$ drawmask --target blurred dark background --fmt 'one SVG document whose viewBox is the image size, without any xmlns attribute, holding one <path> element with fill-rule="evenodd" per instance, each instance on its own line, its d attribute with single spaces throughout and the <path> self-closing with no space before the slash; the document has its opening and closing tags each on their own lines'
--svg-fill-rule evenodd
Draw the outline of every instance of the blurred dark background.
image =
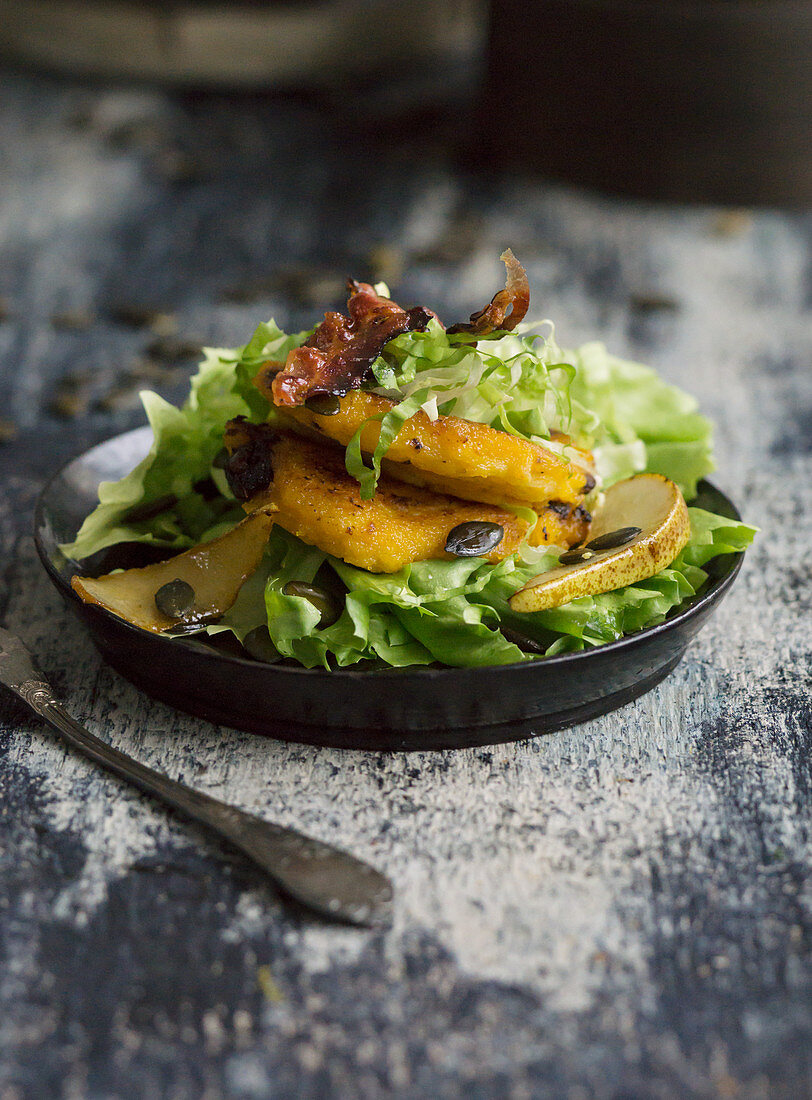
<svg viewBox="0 0 812 1100">
<path fill-rule="evenodd" d="M 478 163 L 517 164 L 560 178 L 652 197 L 738 203 L 803 203 L 812 200 L 812 10 L 806 0 L 414 0 L 241 0 L 225 3 L 214 0 L 92 0 L 4 0 L 0 6 L 0 50 L 26 64 L 70 74 L 149 81 L 175 87 L 316 91 L 341 104 L 345 118 L 356 123 L 376 115 L 435 109 L 453 116 L 460 147 Z"/>
</svg>

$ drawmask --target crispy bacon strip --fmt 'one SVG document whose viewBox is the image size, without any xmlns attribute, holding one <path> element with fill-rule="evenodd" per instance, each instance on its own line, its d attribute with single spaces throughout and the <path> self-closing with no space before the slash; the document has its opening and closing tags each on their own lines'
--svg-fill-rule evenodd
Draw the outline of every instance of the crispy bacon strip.
<svg viewBox="0 0 812 1100">
<path fill-rule="evenodd" d="M 464 333 L 486 335 L 496 330 L 513 330 L 525 316 L 529 306 L 530 296 L 528 278 L 525 270 L 508 247 L 499 258 L 506 264 L 506 287 L 494 296 L 489 304 L 481 310 L 471 315 L 470 322 L 457 324 L 447 329 L 449 334 Z"/>
<path fill-rule="evenodd" d="M 330 394 L 343 397 L 349 390 L 358 388 L 368 375 L 371 364 L 391 339 L 407 331 L 424 331 L 433 314 L 420 306 L 406 311 L 389 299 L 382 297 L 368 284 L 349 280 L 348 317 L 336 312 L 329 312 L 304 345 L 291 351 L 282 370 L 275 374 L 272 384 L 274 402 L 280 406 L 299 406 L 315 395 Z"/>
</svg>

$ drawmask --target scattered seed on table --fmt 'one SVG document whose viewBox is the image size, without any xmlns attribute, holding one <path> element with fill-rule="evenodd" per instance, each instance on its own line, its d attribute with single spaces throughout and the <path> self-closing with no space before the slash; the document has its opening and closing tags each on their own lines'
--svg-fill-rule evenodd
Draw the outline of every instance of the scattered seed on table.
<svg viewBox="0 0 812 1100">
<path fill-rule="evenodd" d="M 84 331 L 91 327 L 95 320 L 94 314 L 88 310 L 77 309 L 64 311 L 53 314 L 50 319 L 51 325 L 54 329 L 68 331 Z"/>
<path fill-rule="evenodd" d="M 629 298 L 629 306 L 635 312 L 642 314 L 649 314 L 661 312 L 677 312 L 681 309 L 679 301 L 674 297 L 664 294 L 654 292 L 633 294 Z"/>
<path fill-rule="evenodd" d="M 148 329 L 157 336 L 171 336 L 177 332 L 177 319 L 175 314 L 165 308 L 135 303 L 119 302 L 109 306 L 108 313 L 112 320 L 127 327 L 135 329 Z"/>
<path fill-rule="evenodd" d="M 147 345 L 146 352 L 150 358 L 169 363 L 175 363 L 197 358 L 201 355 L 202 342 L 193 338 L 170 335 L 158 337 Z"/>
<path fill-rule="evenodd" d="M 0 418 L 0 444 L 4 444 L 10 442 L 17 437 L 19 430 L 17 425 L 12 420 L 4 418 Z"/>
</svg>

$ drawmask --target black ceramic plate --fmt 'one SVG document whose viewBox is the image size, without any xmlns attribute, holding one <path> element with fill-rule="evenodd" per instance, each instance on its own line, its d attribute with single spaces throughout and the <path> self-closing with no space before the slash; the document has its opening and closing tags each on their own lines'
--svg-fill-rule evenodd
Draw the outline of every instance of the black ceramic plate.
<svg viewBox="0 0 812 1100">
<path fill-rule="evenodd" d="M 391 750 L 464 747 L 514 740 L 576 724 L 617 708 L 651 689 L 677 665 L 690 641 L 730 587 L 740 567 L 742 554 L 723 556 L 709 564 L 710 579 L 700 593 L 661 624 L 592 650 L 512 665 L 470 669 L 420 668 L 377 671 L 332 671 L 263 664 L 215 650 L 201 641 L 165 637 L 139 630 L 102 609 L 82 603 L 70 587 L 70 577 L 81 569 L 63 555 L 58 544 L 72 540 L 82 520 L 95 507 L 99 481 L 118 479 L 132 469 L 148 449 L 152 435 L 146 427 L 116 437 L 86 452 L 63 468 L 43 490 L 35 514 L 35 538 L 39 554 L 53 582 L 88 629 L 100 653 L 116 670 L 155 698 L 208 720 L 292 741 L 341 747 Z M 741 518 L 727 497 L 704 482 L 695 504 L 734 518 Z"/>
</svg>

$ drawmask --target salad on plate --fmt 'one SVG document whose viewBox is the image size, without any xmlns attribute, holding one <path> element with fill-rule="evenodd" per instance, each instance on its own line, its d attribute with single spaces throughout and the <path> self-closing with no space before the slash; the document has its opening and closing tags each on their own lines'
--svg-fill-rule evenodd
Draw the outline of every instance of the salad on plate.
<svg viewBox="0 0 812 1100">
<path fill-rule="evenodd" d="M 72 578 L 77 595 L 146 630 L 177 635 L 231 635 L 246 656 L 310 668 L 504 665 L 594 647 L 661 622 L 704 585 L 709 560 L 749 546 L 755 528 L 691 505 L 699 480 L 713 469 L 710 422 L 698 413 L 696 401 L 645 366 L 612 356 L 600 342 L 569 350 L 558 345 L 552 323 L 526 324 L 530 297 L 527 275 L 510 250 L 505 250 L 506 286 L 467 321 L 447 326 L 428 308 L 401 309 L 384 286 L 349 281 L 346 313 L 330 312 L 311 330 L 290 335 L 268 320 L 241 349 L 207 349 L 181 408 L 148 391 L 141 395 L 154 436 L 150 452 L 127 477 L 99 486 L 99 504 L 64 551 L 77 561 L 121 544 L 143 544 L 165 559 L 140 568 Z"/>
</svg>

